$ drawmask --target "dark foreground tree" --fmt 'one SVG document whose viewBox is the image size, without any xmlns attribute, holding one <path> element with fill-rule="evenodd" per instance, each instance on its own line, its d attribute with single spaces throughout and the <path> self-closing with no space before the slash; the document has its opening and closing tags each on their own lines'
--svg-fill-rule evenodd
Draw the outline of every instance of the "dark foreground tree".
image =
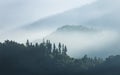
<svg viewBox="0 0 120 75">
<path fill-rule="evenodd" d="M 61 43 L 57 44 L 59 45 L 57 47 L 54 43 L 53 45 L 48 39 L 46 42 L 44 40 L 43 42 L 39 44 L 40 43 L 33 44 L 28 41 L 30 40 L 27 40 L 26 45 L 17 43 L 17 42 L 7 40 L 3 43 L 0 43 L 0 75 L 120 75 L 120 71 L 119 73 L 120 67 L 120 56 L 111 56 L 105 60 L 103 62 L 103 59 L 95 57 L 96 58 L 90 58 L 86 55 L 80 59 L 78 59 L 72 58 L 67 55 L 67 48 L 65 45 L 61 45 Z"/>
</svg>

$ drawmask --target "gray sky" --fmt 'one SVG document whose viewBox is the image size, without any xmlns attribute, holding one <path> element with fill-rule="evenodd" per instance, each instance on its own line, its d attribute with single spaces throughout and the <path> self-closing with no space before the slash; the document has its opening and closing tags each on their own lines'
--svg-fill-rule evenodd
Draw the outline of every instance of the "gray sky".
<svg viewBox="0 0 120 75">
<path fill-rule="evenodd" d="M 96 0 L 0 0 L 0 32 L 4 32 L 6 28 L 7 29 L 11 29 L 11 28 L 23 25 L 28 24 L 42 18 L 52 15 L 64 12 L 65 11 L 78 7 L 82 6 L 83 5 L 88 4 L 95 1 Z"/>
</svg>

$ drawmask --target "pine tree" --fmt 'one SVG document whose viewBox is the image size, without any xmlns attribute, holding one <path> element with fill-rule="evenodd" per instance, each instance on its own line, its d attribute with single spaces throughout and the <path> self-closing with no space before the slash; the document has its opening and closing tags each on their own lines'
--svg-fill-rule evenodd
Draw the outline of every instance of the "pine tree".
<svg viewBox="0 0 120 75">
<path fill-rule="evenodd" d="M 51 54 L 52 46 L 52 45 L 48 39 L 46 42 L 46 45 L 48 54 Z"/>
<path fill-rule="evenodd" d="M 53 47 L 53 55 L 55 55 L 56 51 L 56 46 L 54 42 Z"/>
<path fill-rule="evenodd" d="M 67 47 L 65 46 L 64 50 L 64 54 L 67 55 Z"/>
<path fill-rule="evenodd" d="M 60 55 L 61 53 L 61 44 L 60 42 L 58 46 L 59 52 Z"/>
<path fill-rule="evenodd" d="M 27 40 L 26 45 L 28 48 L 30 45 L 29 40 Z"/>
<path fill-rule="evenodd" d="M 35 47 L 38 47 L 38 43 L 35 43 Z"/>
<path fill-rule="evenodd" d="M 67 50 L 67 48 L 66 45 L 65 47 L 63 43 L 62 48 L 62 55 L 68 55 L 66 54 Z"/>
</svg>

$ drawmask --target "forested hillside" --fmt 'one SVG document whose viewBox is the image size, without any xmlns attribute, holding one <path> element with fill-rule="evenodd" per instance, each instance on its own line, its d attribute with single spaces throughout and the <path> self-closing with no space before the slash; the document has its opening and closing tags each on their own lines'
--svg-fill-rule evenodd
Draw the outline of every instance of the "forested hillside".
<svg viewBox="0 0 120 75">
<path fill-rule="evenodd" d="M 120 74 L 119 70 L 120 68 L 120 55 L 114 56 L 109 56 L 109 57 L 105 59 L 97 58 L 98 57 L 91 58 L 86 55 L 79 59 L 77 59 L 73 58 L 68 55 L 67 54 L 67 50 L 68 52 L 66 45 L 59 43 L 58 45 L 54 44 L 52 44 L 49 40 L 45 41 L 44 42 L 44 39 L 42 43 L 38 43 L 34 44 L 30 43 L 28 39 L 26 43 L 27 44 L 22 44 L 12 41 L 6 40 L 5 42 L 1 43 L 0 44 L 0 75 L 113 75 L 117 74 L 116 75 Z"/>
</svg>

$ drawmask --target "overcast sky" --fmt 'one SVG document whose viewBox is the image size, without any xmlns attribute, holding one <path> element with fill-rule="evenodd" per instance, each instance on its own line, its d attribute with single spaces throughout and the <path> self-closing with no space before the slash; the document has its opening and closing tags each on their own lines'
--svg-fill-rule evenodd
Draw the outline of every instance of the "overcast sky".
<svg viewBox="0 0 120 75">
<path fill-rule="evenodd" d="M 115 24 L 113 23 L 117 24 L 119 21 L 119 0 L 114 0 L 116 1 L 110 0 L 0 0 L 0 41 L 2 41 L 7 39 L 18 40 L 25 40 L 30 38 L 30 40 L 33 39 L 33 40 L 37 38 L 46 36 L 46 34 L 50 33 L 50 29 L 49 31 L 48 29 L 46 33 L 45 30 L 43 34 L 43 30 L 40 34 L 39 30 L 37 33 L 36 31 L 34 32 L 30 30 L 32 32 L 28 34 L 26 31 L 26 34 L 23 30 L 16 32 L 18 31 L 13 31 L 18 29 L 14 27 L 17 27 L 29 24 L 37 21 L 38 20 L 57 14 L 62 13 L 66 11 L 71 10 L 75 8 L 79 8 L 84 5 L 85 5 L 89 7 L 88 3 L 89 4 L 93 5 L 91 7 L 86 9 L 85 11 L 82 10 L 84 15 L 87 16 L 85 20 L 89 20 L 88 17 L 90 17 L 90 21 L 92 17 L 93 19 L 93 25 L 94 23 L 94 22 L 98 23 L 98 21 L 96 21 L 96 17 L 101 17 L 101 13 L 102 13 L 105 11 L 109 12 L 110 16 L 110 18 L 106 16 L 103 15 L 105 14 L 102 14 L 103 17 L 97 20 L 101 20 L 100 21 L 100 24 L 105 22 L 105 24 L 110 23 Z M 31 38 L 31 35 L 35 35 L 33 36 Z M 85 12 L 86 12 L 86 15 L 85 15 L 84 11 Z M 113 14 L 112 15 L 111 17 L 111 12 Z M 20 35 L 20 34 L 24 34 L 25 35 Z M 91 12 L 91 13 L 89 12 L 90 10 Z M 118 11 L 116 11 L 117 9 Z M 99 24 L 95 24 L 97 25 Z M 94 2 L 96 3 L 93 3 Z M 91 4 L 92 3 L 94 4 Z M 94 6 L 95 5 L 97 6 Z M 87 10 L 87 13 L 86 11 Z M 95 18 L 95 21 L 94 20 Z M 108 21 L 109 19 L 109 22 Z"/>
<path fill-rule="evenodd" d="M 0 0 L 0 32 L 4 32 L 3 29 L 4 31 L 7 27 L 9 29 L 14 27 L 23 25 L 28 24 L 37 20 L 45 17 L 48 16 L 60 13 L 71 9 L 74 8 L 80 7 L 80 6 L 94 2 L 96 0 Z"/>
</svg>

